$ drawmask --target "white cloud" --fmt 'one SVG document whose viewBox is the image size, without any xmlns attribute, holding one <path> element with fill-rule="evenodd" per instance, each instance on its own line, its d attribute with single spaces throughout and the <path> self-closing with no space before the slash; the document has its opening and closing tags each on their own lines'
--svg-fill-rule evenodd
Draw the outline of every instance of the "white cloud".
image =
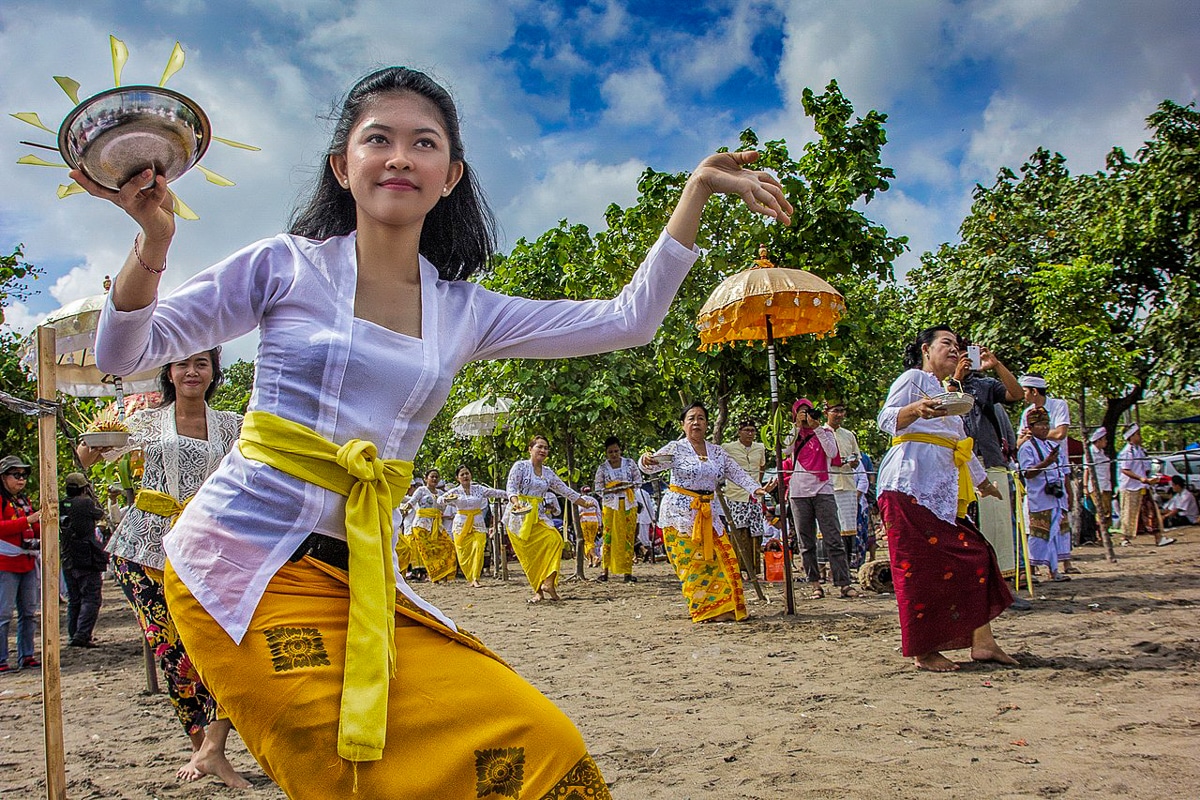
<svg viewBox="0 0 1200 800">
<path fill-rule="evenodd" d="M 601 93 L 607 106 L 603 115 L 605 123 L 635 127 L 647 126 L 660 131 L 673 126 L 678 122 L 664 76 L 652 65 L 643 65 L 631 70 L 611 74 L 602 82 Z"/>
<path fill-rule="evenodd" d="M 0 329 L 8 329 L 23 336 L 32 332 L 46 315 L 32 312 L 24 302 L 14 302 L 10 305 L 4 306 L 3 310 L 4 322 Z"/>
<path fill-rule="evenodd" d="M 557 225 L 558 221 L 565 218 L 571 222 L 585 224 L 594 232 L 604 227 L 604 212 L 610 203 L 629 206 L 637 199 L 636 183 L 646 165 L 633 160 L 615 165 L 606 165 L 593 162 L 559 162 L 550 167 L 545 176 L 526 191 L 510 207 L 503 209 L 503 215 L 511 222 L 514 238 L 522 236 L 533 239 Z"/>
</svg>

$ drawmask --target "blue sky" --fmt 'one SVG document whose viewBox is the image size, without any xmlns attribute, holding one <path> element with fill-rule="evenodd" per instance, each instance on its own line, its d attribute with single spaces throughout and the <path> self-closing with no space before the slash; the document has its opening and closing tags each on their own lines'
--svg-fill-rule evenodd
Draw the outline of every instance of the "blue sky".
<svg viewBox="0 0 1200 800">
<path fill-rule="evenodd" d="M 718 146 L 736 144 L 738 131 L 753 126 L 763 138 L 784 138 L 796 150 L 814 134 L 800 107 L 801 92 L 836 79 L 860 115 L 873 108 L 889 115 L 885 162 L 898 173 L 891 190 L 866 207 L 867 214 L 912 242 L 897 268 L 901 273 L 941 242 L 955 240 L 975 182 L 989 183 L 1001 166 L 1017 167 L 1038 145 L 1061 151 L 1074 172 L 1098 170 L 1113 144 L 1133 150 L 1145 139 L 1144 119 L 1164 97 L 1187 104 L 1200 93 L 1200 15 L 1194 0 L 892 0 L 727 0 L 719 2 L 378 1 L 278 0 L 54 3 L 7 0 L 0 8 L 0 110 L 37 112 L 54 128 L 71 107 L 51 76 L 68 75 L 82 82 L 85 96 L 113 85 L 107 34 L 119 36 L 130 50 L 124 83 L 156 83 L 176 39 L 185 49 L 188 63 L 168 84 L 204 105 L 218 135 L 260 145 L 260 153 L 213 147 L 202 163 L 239 183 L 223 190 L 190 173 L 173 186 L 202 219 L 180 225 L 164 285 L 167 289 L 247 242 L 278 233 L 319 164 L 329 129 L 326 118 L 335 99 L 365 72 L 396 62 L 429 71 L 451 90 L 460 107 L 469 158 L 497 212 L 508 246 L 520 236 L 536 237 L 563 217 L 598 228 L 608 203 L 632 203 L 642 169 L 687 170 Z M 66 172 L 14 164 L 30 150 L 17 140 L 51 143 L 51 136 L 4 115 L 0 131 L 0 249 L 24 244 L 27 259 L 47 270 L 36 297 L 4 308 L 9 327 L 28 332 L 47 311 L 94 292 L 124 258 L 136 228 L 113 207 L 83 196 L 57 200 L 54 191 Z M 253 339 L 232 346 L 235 356 L 252 357 Z"/>
</svg>

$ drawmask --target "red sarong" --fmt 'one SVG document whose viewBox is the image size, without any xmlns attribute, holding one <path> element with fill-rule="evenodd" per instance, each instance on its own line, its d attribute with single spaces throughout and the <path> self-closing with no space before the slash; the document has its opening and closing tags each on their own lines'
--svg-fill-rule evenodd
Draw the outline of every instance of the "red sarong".
<svg viewBox="0 0 1200 800">
<path fill-rule="evenodd" d="M 991 546 L 973 524 L 961 518 L 953 525 L 939 518 L 912 497 L 896 491 L 884 491 L 879 496 L 879 506 L 887 536 L 893 583 L 898 604 L 903 654 L 909 656 L 971 647 L 972 631 L 990 622 L 1012 603 L 1012 596 L 1003 578 Z"/>
</svg>

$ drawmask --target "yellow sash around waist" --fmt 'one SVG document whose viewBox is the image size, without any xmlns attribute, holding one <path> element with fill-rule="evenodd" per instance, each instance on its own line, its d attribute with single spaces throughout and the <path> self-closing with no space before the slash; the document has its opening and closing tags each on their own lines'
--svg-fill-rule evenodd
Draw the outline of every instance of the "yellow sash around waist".
<svg viewBox="0 0 1200 800">
<path fill-rule="evenodd" d="M 701 493 L 671 484 L 668 490 L 693 498 L 690 507 L 696 512 L 693 522 L 692 539 L 701 546 L 702 556 L 705 561 L 711 561 L 714 556 L 714 533 L 711 504 L 712 500 L 712 493 Z"/>
<path fill-rule="evenodd" d="M 419 508 L 416 512 L 417 517 L 430 519 L 434 521 L 430 529 L 435 532 L 440 529 L 440 522 L 442 515 L 441 511 L 436 508 Z"/>
<path fill-rule="evenodd" d="M 242 455 L 346 497 L 345 523 L 349 555 L 349 585 L 350 601 L 345 668 L 339 717 L 338 754 L 349 761 L 381 760 L 386 734 L 388 684 L 395 671 L 395 617 L 396 583 L 392 554 L 392 511 L 404 497 L 410 483 L 413 467 L 409 461 L 379 459 L 375 444 L 355 438 L 339 446 L 307 427 L 260 410 L 246 413 L 238 446 Z"/>
<path fill-rule="evenodd" d="M 958 496 L 957 517 L 965 517 L 969 503 L 976 501 L 977 494 L 967 465 L 973 454 L 973 438 L 969 437 L 957 440 L 939 435 L 919 433 L 905 433 L 892 439 L 892 446 L 907 442 L 915 442 L 931 444 L 947 448 L 953 451 L 954 463 L 958 470 Z"/>
<path fill-rule="evenodd" d="M 458 533 L 459 536 L 467 534 L 476 529 L 475 520 L 481 513 L 482 509 L 459 509 L 458 514 L 462 515 L 465 519 Z"/>
<path fill-rule="evenodd" d="M 136 493 L 134 505 L 138 508 L 149 513 L 168 518 L 173 525 L 192 498 L 190 497 L 181 502 L 170 494 L 148 489 L 141 489 Z"/>
<path fill-rule="evenodd" d="M 626 509 L 632 508 L 635 502 L 634 488 L 628 487 L 620 493 L 605 492 L 609 494 L 623 494 L 626 501 Z M 610 481 L 605 484 L 605 488 L 610 490 L 614 487 L 619 485 L 623 482 L 617 481 Z"/>
<path fill-rule="evenodd" d="M 521 524 L 515 534 L 524 541 L 528 539 L 540 517 L 540 504 L 544 498 L 523 495 L 519 495 L 518 499 L 530 506 L 529 512 L 525 514 Z"/>
</svg>

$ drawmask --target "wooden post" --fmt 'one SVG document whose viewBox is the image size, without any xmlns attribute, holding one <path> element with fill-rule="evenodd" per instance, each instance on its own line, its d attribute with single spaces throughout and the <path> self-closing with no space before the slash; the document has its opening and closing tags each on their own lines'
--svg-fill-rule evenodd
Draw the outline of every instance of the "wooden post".
<svg viewBox="0 0 1200 800">
<path fill-rule="evenodd" d="M 46 799 L 51 800 L 66 800 L 65 758 L 62 717 L 59 621 L 59 577 L 60 570 L 56 434 L 57 424 L 55 415 L 41 415 L 38 421 L 41 553 L 42 557 L 42 622 L 41 626 L 43 703 L 46 773 Z M 54 402 L 56 397 L 56 335 L 53 328 L 44 326 L 37 329 L 37 378 L 39 399 Z"/>
</svg>

